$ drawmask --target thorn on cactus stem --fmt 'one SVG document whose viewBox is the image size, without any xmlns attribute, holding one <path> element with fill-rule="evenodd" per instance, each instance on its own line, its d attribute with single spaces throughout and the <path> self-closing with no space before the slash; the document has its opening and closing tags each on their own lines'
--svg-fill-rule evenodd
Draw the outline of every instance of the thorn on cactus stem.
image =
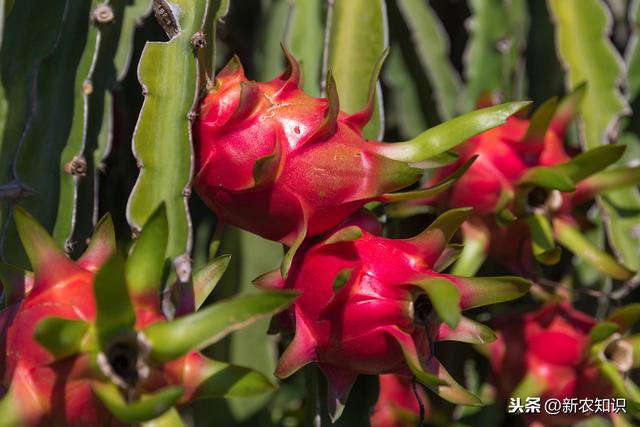
<svg viewBox="0 0 640 427">
<path fill-rule="evenodd" d="M 72 253 L 75 245 L 75 242 L 69 239 L 67 239 L 64 244 L 64 251 L 67 255 Z"/>
<path fill-rule="evenodd" d="M 94 90 L 93 84 L 91 80 L 85 80 L 83 83 L 82 89 L 85 96 L 91 95 L 93 92 L 93 88 Z"/>
<path fill-rule="evenodd" d="M 86 160 L 80 156 L 74 156 L 72 160 L 68 162 L 64 165 L 64 169 L 65 173 L 75 176 L 83 177 L 86 176 L 87 164 Z"/>
<path fill-rule="evenodd" d="M 198 31 L 193 35 L 191 39 L 191 43 L 194 48 L 195 49 L 199 49 L 203 48 L 207 46 L 207 43 L 206 38 L 204 33 L 200 31 Z"/>
<path fill-rule="evenodd" d="M 92 21 L 98 25 L 109 24 L 114 21 L 115 17 L 113 10 L 109 5 L 105 4 L 101 4 L 96 7 L 92 13 Z"/>
<path fill-rule="evenodd" d="M 145 379 L 149 376 L 150 370 L 148 363 L 148 359 L 151 352 L 151 348 L 150 344 L 144 335 L 140 333 L 129 334 L 113 342 L 103 351 L 98 354 L 97 359 L 97 363 L 103 374 L 109 378 L 112 382 L 121 388 L 127 390 L 134 389 L 139 381 Z"/>
</svg>

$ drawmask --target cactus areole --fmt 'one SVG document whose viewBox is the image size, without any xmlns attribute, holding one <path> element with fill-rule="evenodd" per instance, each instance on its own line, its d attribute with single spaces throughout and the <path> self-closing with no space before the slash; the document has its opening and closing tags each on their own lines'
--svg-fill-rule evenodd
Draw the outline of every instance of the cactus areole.
<svg viewBox="0 0 640 427">
<path fill-rule="evenodd" d="M 412 239 L 394 240 L 380 237 L 355 225 L 341 228 L 319 243 L 297 254 L 286 281 L 276 272 L 266 274 L 255 281 L 260 287 L 292 289 L 302 293 L 290 312 L 295 321 L 295 337 L 280 359 L 276 376 L 287 377 L 309 362 L 316 362 L 329 380 L 329 408 L 334 420 L 338 415 L 358 374 L 395 374 L 412 375 L 445 398 L 458 403 L 472 405 L 479 404 L 478 399 L 459 386 L 434 357 L 434 342 L 442 340 L 491 341 L 493 333 L 482 325 L 460 316 L 460 310 L 515 298 L 526 292 L 529 283 L 518 278 L 464 278 L 439 273 L 435 270 L 447 265 L 452 254 L 448 242 L 459 225 L 470 214 L 467 209 L 448 211 L 440 217 L 425 231 Z"/>
</svg>

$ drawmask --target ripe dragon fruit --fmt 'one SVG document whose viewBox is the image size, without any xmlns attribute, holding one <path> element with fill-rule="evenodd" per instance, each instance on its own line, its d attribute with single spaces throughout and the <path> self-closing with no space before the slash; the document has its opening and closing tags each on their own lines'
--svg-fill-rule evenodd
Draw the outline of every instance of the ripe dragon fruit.
<svg viewBox="0 0 640 427">
<path fill-rule="evenodd" d="M 193 286 L 174 286 L 178 317 L 168 322 L 161 310 L 160 288 L 163 275 L 168 229 L 164 208 L 158 209 L 145 226 L 127 261 L 115 249 L 113 225 L 108 215 L 99 223 L 87 251 L 75 262 L 67 258 L 47 233 L 29 214 L 16 207 L 15 222 L 34 272 L 26 272 L 6 264 L 0 265 L 0 274 L 7 306 L 0 314 L 0 374 L 0 426 L 117 426 L 138 423 L 160 417 L 180 417 L 172 407 L 196 399 L 214 396 L 241 396 L 269 391 L 273 387 L 265 377 L 254 371 L 206 358 L 198 350 L 220 339 L 230 331 L 260 316 L 270 315 L 285 307 L 292 299 L 291 295 L 276 293 L 240 297 L 209 306 L 194 313 L 189 313 L 202 303 L 226 266 L 227 258 L 221 258 L 210 265 L 194 281 Z"/>
<path fill-rule="evenodd" d="M 426 413 L 428 411 L 425 407 L 427 402 L 427 397 L 422 388 L 416 384 L 414 393 L 414 384 L 411 377 L 400 375 L 389 374 L 379 376 L 380 389 L 379 396 L 370 419 L 371 423 L 371 427 L 413 427 L 420 424 L 421 411 Z"/>
<path fill-rule="evenodd" d="M 462 262 L 452 271 L 457 274 L 474 275 L 487 252 L 517 272 L 529 275 L 533 272 L 533 257 L 544 264 L 554 264 L 559 260 L 560 250 L 555 243 L 555 239 L 603 272 L 619 280 L 629 279 L 634 274 L 605 252 L 590 244 L 579 232 L 579 221 L 574 209 L 603 191 L 640 182 L 640 167 L 603 170 L 622 156 L 625 147 L 618 145 L 601 146 L 572 157 L 565 151 L 563 144 L 564 133 L 573 117 L 584 90 L 584 85 L 568 96 L 559 104 L 553 99 L 542 105 L 529 120 L 510 116 L 505 124 L 475 136 L 455 149 L 460 158 L 453 164 L 437 171 L 432 179 L 436 181 L 473 156 L 479 156 L 466 172 L 448 191 L 428 200 L 406 202 L 392 207 L 391 213 L 400 216 L 419 211 L 424 203 L 435 204 L 443 208 L 474 207 L 474 214 L 462 227 L 467 249 L 461 256 Z"/>
<path fill-rule="evenodd" d="M 551 301 L 538 310 L 524 314 L 506 316 L 496 323 L 498 339 L 489 345 L 493 379 L 499 398 L 519 397 L 523 403 L 526 397 L 540 397 L 542 402 L 548 399 L 581 399 L 610 398 L 616 395 L 627 398 L 628 411 L 640 404 L 640 400 L 624 377 L 631 368 L 638 365 L 634 360 L 633 343 L 637 336 L 626 337 L 622 335 L 631 325 L 630 319 L 637 316 L 640 305 L 634 304 L 613 313 L 605 322 L 598 324 L 595 319 L 575 309 L 567 301 Z M 545 425 L 570 424 L 588 416 L 577 411 L 552 416 L 542 411 L 538 414 L 525 414 L 532 421 L 539 421 Z"/>
<path fill-rule="evenodd" d="M 445 398 L 460 404 L 477 405 L 480 401 L 456 382 L 433 355 L 435 341 L 452 340 L 471 342 L 487 342 L 494 337 L 492 331 L 481 324 L 460 315 L 461 310 L 513 299 L 525 293 L 530 286 L 526 280 L 513 277 L 485 278 L 465 278 L 437 273 L 456 257 L 459 247 L 448 245 L 449 240 L 470 213 L 470 209 L 457 209 L 443 214 L 423 232 L 412 239 L 396 240 L 380 237 L 357 225 L 349 225 L 339 229 L 317 244 L 303 249 L 294 258 L 289 275 L 284 280 L 278 270 L 256 278 L 256 286 L 272 289 L 288 289 L 298 291 L 301 295 L 289 311 L 295 322 L 295 336 L 279 361 L 276 376 L 286 378 L 310 362 L 316 362 L 329 381 L 328 408 L 333 420 L 339 416 L 353 384 L 359 374 L 392 374 L 413 375 L 421 382 Z"/>
<path fill-rule="evenodd" d="M 217 76 L 213 87 L 200 106 L 200 114 L 193 128 L 196 150 L 195 190 L 221 221 L 233 224 L 268 239 L 282 242 L 294 249 L 283 265 L 286 272 L 290 258 L 306 236 L 319 235 L 336 226 L 367 203 L 373 201 L 396 201 L 432 195 L 444 190 L 463 173 L 464 167 L 453 173 L 441 183 L 427 190 L 392 193 L 418 181 L 422 175 L 419 163 L 442 153 L 471 136 L 504 122 L 507 117 L 523 107 L 527 103 L 511 103 L 479 110 L 448 122 L 456 131 L 444 125 L 430 129 L 411 141 L 391 144 L 363 140 L 362 129 L 374 112 L 376 80 L 384 55 L 373 75 L 368 103 L 362 111 L 352 114 L 341 113 L 335 83 L 330 72 L 327 77 L 327 99 L 318 99 L 304 93 L 300 87 L 300 70 L 298 62 L 284 49 L 290 65 L 283 74 L 269 82 L 248 81 L 239 60 L 235 57 Z"/>
</svg>

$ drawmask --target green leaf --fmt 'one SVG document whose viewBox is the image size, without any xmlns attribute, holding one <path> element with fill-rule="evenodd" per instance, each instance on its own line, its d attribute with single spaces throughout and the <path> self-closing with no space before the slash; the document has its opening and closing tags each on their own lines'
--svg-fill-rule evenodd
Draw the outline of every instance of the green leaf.
<svg viewBox="0 0 640 427">
<path fill-rule="evenodd" d="M 467 160 L 464 164 L 440 182 L 430 187 L 422 189 L 392 193 L 388 193 L 378 197 L 378 200 L 386 202 L 398 202 L 402 201 L 429 198 L 440 194 L 448 189 L 460 179 L 478 157 L 476 154 Z"/>
<path fill-rule="evenodd" d="M 512 398 L 513 397 L 524 399 L 528 397 L 540 395 L 548 385 L 546 379 L 546 378 L 535 375 L 533 373 L 529 373 L 521 380 L 511 394 Z"/>
<path fill-rule="evenodd" d="M 167 42 L 150 42 L 145 45 L 138 69 L 139 78 L 146 94 L 133 139 L 133 150 L 141 169 L 127 206 L 127 218 L 133 229 L 140 229 L 163 201 L 166 205 L 169 228 L 167 256 L 173 258 L 187 252 L 191 231 L 185 203 L 186 189 L 190 180 L 192 155 L 190 140 L 191 112 L 197 98 L 199 80 L 197 64 L 190 39 L 200 29 L 204 21 L 208 1 L 172 0 L 173 10 L 179 10 L 180 33 Z"/>
<path fill-rule="evenodd" d="M 14 387 L 10 387 L 0 399 L 0 427 L 28 427 L 28 414 L 18 409 L 23 401 L 19 396 L 19 392 L 15 392 Z"/>
<path fill-rule="evenodd" d="M 135 31 L 139 26 L 144 16 L 146 16 L 151 13 L 152 4 L 152 0 L 138 0 L 128 3 L 124 13 L 122 25 L 122 31 L 121 35 L 114 59 L 117 74 L 119 79 L 121 78 L 131 64 L 134 47 L 134 35 Z"/>
<path fill-rule="evenodd" d="M 462 310 L 465 310 L 481 306 L 508 301 L 518 298 L 527 293 L 532 283 L 522 278 L 513 276 L 491 277 L 478 277 L 470 278 L 454 276 L 449 276 L 452 282 L 458 285 L 461 295 L 461 304 Z"/>
<path fill-rule="evenodd" d="M 45 229 L 38 222 L 32 215 L 20 207 L 14 208 L 14 218 L 18 234 L 36 276 L 45 275 L 49 277 L 51 282 L 55 282 L 55 278 L 61 279 L 67 274 L 73 274 L 77 268 L 62 252 Z"/>
<path fill-rule="evenodd" d="M 589 333 L 589 344 L 595 344 L 601 342 L 608 338 L 616 332 L 620 331 L 620 326 L 614 322 L 604 321 L 606 322 L 601 322 L 594 326 Z"/>
<path fill-rule="evenodd" d="M 529 169 L 523 174 L 518 183 L 519 185 L 523 186 L 525 185 L 536 186 L 548 189 L 556 189 L 563 192 L 570 192 L 575 190 L 575 183 L 564 171 L 554 167 L 535 167 Z"/>
<path fill-rule="evenodd" d="M 154 419 L 160 416 L 176 404 L 183 394 L 183 388 L 178 386 L 170 386 L 159 390 L 152 394 L 143 395 L 141 399 L 132 403 L 127 403 L 119 390 L 114 384 L 108 383 L 94 383 L 92 387 L 95 393 L 102 402 L 116 418 L 125 423 L 137 423 Z"/>
<path fill-rule="evenodd" d="M 444 278 L 436 277 L 431 278 L 426 278 L 413 283 L 427 294 L 438 316 L 449 326 L 453 329 L 455 329 L 461 317 L 460 302 L 460 292 L 454 284 Z"/>
<path fill-rule="evenodd" d="M 362 229 L 358 226 L 354 226 L 356 225 L 342 228 L 332 234 L 326 239 L 322 243 L 326 245 L 342 242 L 359 240 L 362 237 L 363 233 Z"/>
<path fill-rule="evenodd" d="M 443 271 L 456 261 L 460 256 L 463 250 L 464 245 L 460 244 L 449 244 L 442 253 L 433 266 L 433 270 L 439 272 Z"/>
<path fill-rule="evenodd" d="M 216 397 L 232 398 L 233 397 L 246 397 L 269 392 L 275 390 L 274 385 L 269 381 L 265 375 L 253 369 L 231 365 L 226 363 L 208 359 L 204 365 L 199 367 L 198 376 L 201 376 L 202 380 L 196 387 L 192 399 L 206 399 Z"/>
<path fill-rule="evenodd" d="M 196 310 L 198 310 L 206 300 L 220 280 L 227 268 L 231 259 L 231 255 L 222 255 L 212 261 L 193 275 L 193 288 L 195 304 L 194 305 Z"/>
<path fill-rule="evenodd" d="M 622 187 L 633 186 L 638 186 L 640 183 L 640 166 L 636 167 L 624 168 L 613 168 L 602 171 L 591 176 L 583 181 L 582 187 L 591 194 L 598 194 L 606 191 L 618 189 Z"/>
<path fill-rule="evenodd" d="M 618 262 L 610 255 L 596 247 L 583 236 L 579 233 L 581 232 L 573 226 L 563 221 L 558 218 L 554 218 L 553 223 L 554 233 L 556 238 L 561 244 L 569 249 L 577 256 L 582 258 L 587 261 L 598 270 L 618 280 L 626 280 L 633 276 L 634 272 Z"/>
<path fill-rule="evenodd" d="M 632 346 L 633 352 L 633 368 L 637 368 L 640 367 L 640 336 L 639 334 L 635 334 L 630 336 L 626 338 L 626 341 Z"/>
<path fill-rule="evenodd" d="M 179 412 L 175 408 L 171 408 L 164 413 L 155 419 L 148 421 L 140 423 L 142 427 L 188 427 L 184 422 L 180 416 Z"/>
<path fill-rule="evenodd" d="M 611 383 L 616 394 L 628 400 L 627 404 L 634 406 L 640 404 L 640 394 L 635 386 L 633 386 L 630 379 L 626 378 L 619 372 L 614 363 L 602 360 L 599 366 L 601 372 Z"/>
<path fill-rule="evenodd" d="M 607 322 L 617 324 L 623 333 L 625 332 L 635 325 L 640 319 L 640 303 L 633 303 L 624 306 L 616 310 L 607 317 Z"/>
<path fill-rule="evenodd" d="M 560 259 L 561 253 L 561 249 L 556 246 L 551 225 L 545 214 L 534 213 L 525 218 L 532 238 L 532 248 L 535 258 L 540 262 L 547 265 L 555 265 Z"/>
<path fill-rule="evenodd" d="M 574 157 L 568 162 L 552 167 L 561 171 L 571 178 L 574 182 L 578 182 L 602 170 L 617 161 L 623 154 L 625 150 L 625 145 L 607 145 L 593 148 Z"/>
<path fill-rule="evenodd" d="M 544 138 L 558 107 L 558 101 L 556 97 L 553 97 L 544 102 L 540 107 L 538 107 L 531 117 L 527 131 L 522 140 L 523 142 L 542 143 L 544 142 Z"/>
<path fill-rule="evenodd" d="M 420 162 L 445 152 L 464 142 L 475 135 L 505 123 L 507 118 L 531 103 L 529 102 L 513 102 L 480 109 L 462 115 L 425 131 L 410 141 L 378 145 L 375 149 L 378 153 L 395 160 L 413 163 Z"/>
<path fill-rule="evenodd" d="M 369 83 L 371 75 L 378 61 L 387 45 L 387 22 L 385 6 L 383 0 L 353 0 L 329 3 L 330 12 L 328 16 L 327 28 L 329 29 L 327 58 L 325 69 L 332 71 L 337 84 L 340 103 L 344 111 L 351 114 L 361 110 L 367 103 L 369 92 Z M 384 130 L 381 94 L 378 90 L 378 98 L 377 107 L 370 123 L 364 128 L 364 136 L 369 139 L 381 139 Z"/>
<path fill-rule="evenodd" d="M 339 271 L 334 280 L 332 288 L 335 293 L 342 289 L 349 281 L 353 272 L 353 268 L 346 268 Z"/>
<path fill-rule="evenodd" d="M 434 89 L 434 100 L 441 119 L 448 120 L 455 116 L 458 109 L 458 96 L 461 91 L 462 83 L 460 78 L 449 58 L 449 41 L 443 26 L 427 2 L 419 0 L 398 0 L 397 5 L 406 22 L 420 62 Z"/>
<path fill-rule="evenodd" d="M 441 326 L 437 341 L 456 341 L 474 344 L 485 344 L 490 343 L 496 340 L 496 333 L 490 328 L 483 324 L 462 316 L 457 326 L 453 330 L 446 326 Z"/>
<path fill-rule="evenodd" d="M 53 356 L 55 360 L 59 360 L 77 353 L 89 326 L 86 322 L 79 320 L 73 320 L 56 317 L 46 317 L 37 324 L 34 331 L 34 338 Z"/>
<path fill-rule="evenodd" d="M 421 355 L 419 354 L 412 337 L 396 327 L 391 327 L 388 333 L 395 338 L 400 346 L 406 362 L 412 373 L 422 384 L 429 386 L 443 386 L 448 384 L 446 381 L 427 371 L 421 361 Z"/>
<path fill-rule="evenodd" d="M 99 342 L 102 347 L 106 346 L 113 337 L 131 331 L 135 325 L 136 317 L 130 300 L 125 278 L 125 265 L 123 255 L 119 253 L 108 260 L 95 275 L 94 284 L 94 289 L 96 304 L 96 320 L 95 325 L 97 330 Z"/>
<path fill-rule="evenodd" d="M 90 271 L 95 271 L 116 252 L 116 243 L 115 232 L 113 222 L 111 215 L 107 213 L 98 222 L 92 235 L 89 245 L 80 258 L 76 262 L 76 264 Z"/>
<path fill-rule="evenodd" d="M 195 313 L 177 319 L 170 322 L 162 322 L 154 324 L 144 329 L 144 333 L 151 344 L 153 357 L 162 362 L 173 360 L 185 354 L 190 351 L 204 348 L 220 340 L 233 331 L 243 327 L 257 320 L 273 314 L 286 308 L 298 295 L 287 292 L 272 292 L 253 295 L 243 295 L 211 305 Z"/>
<path fill-rule="evenodd" d="M 421 248 L 422 253 L 426 255 L 425 258 L 434 258 L 439 257 L 446 248 L 453 235 L 457 232 L 460 226 L 472 213 L 472 208 L 459 208 L 448 210 L 439 216 L 422 232 L 416 236 L 406 240 Z"/>
<path fill-rule="evenodd" d="M 125 269 L 127 286 L 133 297 L 144 297 L 155 296 L 159 298 L 162 282 L 168 238 L 168 225 L 167 212 L 163 202 L 146 222 L 140 235 L 134 244 L 127 260 Z"/>
<path fill-rule="evenodd" d="M 427 385 L 429 388 L 441 397 L 455 404 L 461 405 L 478 406 L 482 406 L 483 404 L 481 400 L 463 387 L 455 380 L 438 360 L 434 358 L 433 363 L 437 372 L 437 377 L 446 382 L 448 385 L 434 386 Z"/>
<path fill-rule="evenodd" d="M 287 36 L 289 48 L 296 58 L 300 61 L 304 79 L 303 90 L 310 95 L 316 97 L 320 96 L 320 90 L 322 67 L 322 51 L 324 40 L 324 28 L 322 20 L 323 14 L 323 0 L 293 0 L 289 27 Z"/>
<path fill-rule="evenodd" d="M 463 251 L 451 270 L 452 274 L 459 276 L 463 276 L 467 277 L 474 276 L 480 268 L 488 256 L 488 251 L 490 240 L 490 235 L 489 231 L 485 226 L 477 227 L 474 222 L 468 222 L 463 229 Z"/>
</svg>

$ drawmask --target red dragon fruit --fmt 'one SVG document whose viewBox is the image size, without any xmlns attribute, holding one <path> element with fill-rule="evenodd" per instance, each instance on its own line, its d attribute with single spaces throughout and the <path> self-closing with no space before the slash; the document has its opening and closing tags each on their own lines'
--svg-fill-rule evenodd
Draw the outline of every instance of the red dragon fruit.
<svg viewBox="0 0 640 427">
<path fill-rule="evenodd" d="M 231 330 L 261 315 L 270 315 L 287 305 L 293 296 L 280 293 L 241 297 L 210 306 L 195 313 L 188 313 L 186 304 L 178 307 L 179 317 L 168 322 L 161 310 L 160 287 L 163 273 L 168 230 L 164 207 L 151 217 L 133 248 L 127 261 L 116 252 L 112 221 L 108 216 L 101 221 L 86 252 L 75 262 L 67 258 L 41 226 L 27 213 L 17 208 L 14 213 L 17 228 L 34 271 L 30 273 L 5 264 L 0 266 L 0 274 L 7 306 L 0 314 L 0 374 L 0 426 L 112 426 L 143 422 L 161 416 L 178 417 L 172 406 L 195 399 L 213 396 L 233 396 L 259 393 L 272 389 L 269 381 L 259 373 L 206 358 L 197 350 L 219 339 Z M 175 287 L 175 295 L 184 303 L 191 302 L 191 310 L 198 307 L 214 283 L 201 279 L 214 277 L 224 269 L 227 258 L 222 258 L 209 266 L 193 286 Z"/>
<path fill-rule="evenodd" d="M 389 374 L 379 376 L 379 381 L 380 387 L 379 396 L 370 419 L 371 423 L 371 427 L 414 427 L 420 423 L 420 417 L 429 410 L 426 409 L 427 397 L 420 385 L 415 385 L 411 377 L 400 375 Z"/>
<path fill-rule="evenodd" d="M 598 147 L 573 157 L 569 156 L 563 146 L 564 133 L 573 116 L 584 90 L 582 86 L 559 104 L 553 99 L 541 106 L 530 120 L 511 116 L 505 124 L 477 135 L 455 149 L 460 156 L 457 162 L 436 172 L 433 178 L 434 182 L 474 156 L 479 156 L 465 173 L 448 191 L 426 201 L 446 209 L 462 207 L 474 207 L 474 216 L 462 227 L 468 249 L 453 272 L 471 276 L 481 265 L 483 252 L 489 252 L 492 256 L 520 273 L 531 274 L 533 269 L 532 256 L 544 264 L 555 264 L 560 258 L 560 249 L 554 244 L 557 240 L 600 270 L 617 279 L 626 280 L 634 274 L 603 251 L 591 245 L 579 232 L 579 221 L 575 215 L 574 208 L 593 198 L 598 192 L 625 185 L 632 185 L 640 181 L 640 167 L 601 171 L 621 157 L 625 146 L 611 145 Z M 397 215 L 409 214 L 420 208 L 424 201 L 406 202 L 393 208 Z"/>
<path fill-rule="evenodd" d="M 553 301 L 530 313 L 506 316 L 495 324 L 499 338 L 489 346 L 494 383 L 501 398 L 520 398 L 523 405 L 528 397 L 540 397 L 542 402 L 551 399 L 606 399 L 614 396 L 614 392 L 628 398 L 628 405 L 632 406 L 637 397 L 631 397 L 623 376 L 630 370 L 633 364 L 633 345 L 619 333 L 629 328 L 629 308 L 637 312 L 639 307 L 629 307 L 611 315 L 608 320 L 598 326 L 595 319 L 575 309 L 566 301 Z M 541 410 L 539 414 L 525 414 L 532 420 L 540 421 L 546 425 L 569 424 L 591 414 L 583 414 L 576 411 L 552 416 Z"/>
<path fill-rule="evenodd" d="M 329 381 L 329 410 L 333 419 L 339 416 L 353 384 L 359 374 L 393 374 L 412 375 L 445 398 L 461 404 L 476 405 L 480 401 L 455 382 L 433 355 L 434 341 L 455 340 L 471 342 L 485 342 L 494 338 L 491 330 L 476 322 L 460 316 L 461 310 L 516 298 L 528 291 L 528 281 L 512 277 L 490 278 L 465 278 L 442 274 L 436 272 L 446 267 L 457 254 L 457 247 L 448 245 L 450 238 L 470 213 L 470 209 L 457 209 L 443 214 L 417 237 L 405 240 L 393 240 L 377 236 L 355 225 L 340 228 L 322 241 L 299 252 L 294 259 L 289 275 L 284 280 L 278 271 L 265 274 L 255 281 L 259 287 L 297 290 L 301 295 L 292 307 L 291 314 L 295 321 L 295 336 L 281 358 L 276 373 L 277 377 L 287 377 L 310 362 L 316 362 Z"/>
<path fill-rule="evenodd" d="M 523 107 L 527 103 L 511 103 L 479 110 L 427 131 L 411 141 L 392 144 L 365 140 L 361 131 L 372 115 L 375 97 L 375 84 L 382 60 L 373 76 L 368 105 L 361 111 L 350 115 L 340 111 L 336 87 L 330 72 L 327 78 L 327 99 L 313 98 L 300 89 L 300 68 L 295 59 L 285 50 L 290 66 L 283 74 L 271 81 L 262 83 L 247 80 L 239 60 L 235 57 L 217 76 L 213 88 L 202 102 L 198 119 L 194 125 L 196 148 L 196 172 L 193 188 L 222 221 L 230 223 L 269 239 L 281 242 L 296 249 L 305 237 L 321 234 L 336 226 L 367 203 L 373 201 L 394 201 L 430 195 L 443 190 L 458 178 L 464 168 L 451 175 L 442 183 L 429 190 L 392 193 L 418 181 L 422 174 L 419 163 L 440 154 L 471 136 L 504 122 L 507 117 Z"/>
</svg>

